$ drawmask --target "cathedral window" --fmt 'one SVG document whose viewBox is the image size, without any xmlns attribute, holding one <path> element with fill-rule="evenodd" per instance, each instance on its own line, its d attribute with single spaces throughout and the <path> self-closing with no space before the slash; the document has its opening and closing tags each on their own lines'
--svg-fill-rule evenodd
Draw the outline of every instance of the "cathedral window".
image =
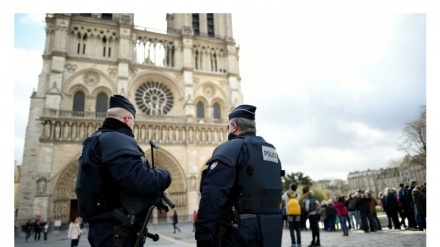
<svg viewBox="0 0 440 247">
<path fill-rule="evenodd" d="M 220 105 L 218 103 L 214 103 L 213 108 L 214 119 L 221 119 L 221 114 Z"/>
<path fill-rule="evenodd" d="M 108 20 L 112 20 L 112 14 L 110 13 L 104 13 L 101 15 L 101 19 Z"/>
<path fill-rule="evenodd" d="M 197 106 L 197 118 L 202 118 L 206 117 L 204 115 L 204 104 L 202 102 L 198 102 L 196 108 Z"/>
<path fill-rule="evenodd" d="M 97 113 L 106 113 L 106 112 L 108 108 L 108 96 L 104 93 L 100 93 L 97 95 L 96 104 L 96 108 L 95 108 Z M 102 114 L 103 116 L 105 115 L 103 114 Z"/>
<path fill-rule="evenodd" d="M 210 37 L 214 37 L 214 17 L 213 13 L 208 13 L 207 16 L 207 24 L 208 36 Z"/>
<path fill-rule="evenodd" d="M 199 35 L 200 33 L 200 27 L 199 18 L 199 14 L 192 14 L 192 26 L 194 31 L 194 35 Z"/>
<path fill-rule="evenodd" d="M 103 37 L 102 41 L 103 47 L 103 55 L 105 58 L 106 55 L 107 41 L 106 37 Z"/>
<path fill-rule="evenodd" d="M 111 41 L 104 36 L 102 39 L 103 51 L 103 57 L 111 57 L 111 49 L 110 45 Z"/>
<path fill-rule="evenodd" d="M 166 115 L 172 109 L 174 102 L 174 98 L 172 93 L 170 89 L 165 85 L 156 81 L 149 81 L 142 84 L 136 91 L 135 97 L 135 101 L 139 109 L 144 113 L 148 115 L 156 115 L 154 116 Z"/>
<path fill-rule="evenodd" d="M 77 49 L 77 54 L 85 54 L 87 38 L 87 34 L 81 35 L 79 32 L 77 35 L 77 42 L 78 40 Z"/>
<path fill-rule="evenodd" d="M 74 113 L 73 114 L 77 116 L 82 116 L 84 111 L 85 103 L 85 96 L 83 92 L 79 91 L 74 94 L 73 105 L 73 109 L 72 109 Z"/>
</svg>

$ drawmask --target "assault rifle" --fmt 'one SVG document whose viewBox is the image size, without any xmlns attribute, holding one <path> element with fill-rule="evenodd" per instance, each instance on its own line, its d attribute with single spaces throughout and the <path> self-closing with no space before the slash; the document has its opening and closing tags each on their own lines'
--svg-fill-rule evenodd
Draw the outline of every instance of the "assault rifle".
<svg viewBox="0 0 440 247">
<path fill-rule="evenodd" d="M 141 228 L 138 234 L 136 242 L 134 246 L 134 247 L 138 247 L 142 246 L 145 242 L 147 237 L 152 239 L 153 241 L 157 241 L 159 240 L 159 236 L 160 235 L 156 234 L 149 233 L 147 226 L 153 210 L 155 206 L 159 211 L 160 213 L 163 209 L 166 212 L 170 211 L 168 207 L 173 208 L 175 207 L 175 204 L 168 198 L 164 192 L 163 192 L 161 196 L 161 198 L 158 204 L 150 206 L 147 212 L 147 214 L 144 220 Z M 153 139 L 149 141 L 151 147 L 152 169 L 156 168 L 154 164 L 154 155 L 153 151 L 154 149 L 158 149 L 158 146 L 154 143 Z"/>
</svg>

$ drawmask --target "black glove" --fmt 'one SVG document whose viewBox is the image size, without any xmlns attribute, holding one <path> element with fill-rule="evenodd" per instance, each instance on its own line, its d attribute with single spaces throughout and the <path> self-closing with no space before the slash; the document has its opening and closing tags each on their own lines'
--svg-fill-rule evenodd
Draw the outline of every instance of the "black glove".
<svg viewBox="0 0 440 247">
<path fill-rule="evenodd" d="M 170 186 L 171 182 L 171 176 L 168 170 L 164 169 L 157 168 L 153 170 L 156 171 L 154 172 L 161 174 L 161 175 L 164 180 L 164 188 L 163 186 L 162 191 L 164 191 Z"/>
<path fill-rule="evenodd" d="M 211 247 L 211 242 L 210 240 L 206 240 L 200 241 L 198 239 L 197 243 L 197 247 Z"/>
</svg>

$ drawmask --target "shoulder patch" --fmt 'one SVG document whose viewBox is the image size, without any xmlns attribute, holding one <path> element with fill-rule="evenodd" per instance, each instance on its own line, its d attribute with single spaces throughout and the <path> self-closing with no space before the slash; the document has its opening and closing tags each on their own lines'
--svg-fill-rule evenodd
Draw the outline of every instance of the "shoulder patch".
<svg viewBox="0 0 440 247">
<path fill-rule="evenodd" d="M 278 156 L 275 148 L 270 147 L 266 146 L 262 146 L 262 150 L 263 160 L 272 162 L 277 163 L 278 163 Z"/>
<path fill-rule="evenodd" d="M 211 170 L 215 168 L 217 166 L 218 162 L 219 161 L 216 161 L 212 163 L 210 167 Z"/>
</svg>

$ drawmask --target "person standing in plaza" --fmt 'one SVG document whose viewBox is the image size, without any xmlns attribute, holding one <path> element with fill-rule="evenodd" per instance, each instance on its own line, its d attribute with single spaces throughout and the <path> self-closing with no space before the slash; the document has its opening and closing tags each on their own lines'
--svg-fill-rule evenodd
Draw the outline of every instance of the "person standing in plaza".
<svg viewBox="0 0 440 247">
<path fill-rule="evenodd" d="M 310 229 L 312 233 L 312 239 L 311 243 L 308 247 L 322 246 L 320 244 L 319 219 L 320 217 L 320 203 L 314 198 L 314 194 L 312 190 L 309 190 L 306 194 L 306 199 L 304 201 L 305 212 L 308 214 L 308 218 L 310 225 Z"/>
<path fill-rule="evenodd" d="M 256 107 L 251 105 L 239 105 L 229 113 L 228 136 L 228 141 L 218 146 L 206 164 L 208 167 L 202 173 L 201 185 L 200 189 L 201 195 L 196 223 L 195 237 L 198 247 L 211 246 L 241 246 L 256 247 L 281 246 L 283 227 L 282 216 L 280 212 L 282 189 L 281 177 L 282 173 L 280 160 L 274 146 L 261 137 L 256 135 L 256 128 L 255 115 Z"/>
<path fill-rule="evenodd" d="M 363 190 L 359 190 L 358 193 L 359 199 L 358 197 L 357 205 L 356 205 L 360 212 L 362 229 L 363 229 L 365 233 L 374 232 L 376 231 L 376 224 L 374 219 L 370 211 L 370 205 L 369 205 L 371 200 L 368 195 L 367 196 Z"/>
<path fill-rule="evenodd" d="M 80 228 L 80 222 L 78 217 L 77 216 L 74 220 L 73 219 L 69 225 L 68 233 L 68 237 L 71 241 L 71 247 L 75 247 L 78 246 L 79 241 L 79 237 L 82 233 L 82 231 Z"/>
<path fill-rule="evenodd" d="M 351 194 L 349 193 L 345 195 L 344 199 L 344 203 L 347 209 L 348 209 L 348 201 L 351 196 Z M 346 221 L 348 225 L 348 229 L 351 230 L 352 228 L 349 216 L 348 215 L 347 213 L 346 220 Z"/>
<path fill-rule="evenodd" d="M 331 199 L 329 199 L 327 203 L 327 211 L 326 209 L 327 217 L 327 229 L 332 232 L 335 231 L 335 227 L 336 223 L 337 212 L 333 205 L 333 200 Z"/>
<path fill-rule="evenodd" d="M 172 223 L 174 232 L 172 233 L 176 233 L 176 228 L 179 232 L 181 231 L 179 227 L 177 227 L 178 221 L 178 216 L 176 211 L 175 209 L 172 217 Z"/>
<path fill-rule="evenodd" d="M 43 231 L 44 237 L 44 241 L 47 241 L 48 237 L 48 233 L 50 226 L 50 221 L 47 221 L 45 225 L 44 226 L 44 233 Z"/>
<path fill-rule="evenodd" d="M 355 230 L 356 229 L 360 229 L 359 219 L 359 215 L 358 210 L 356 206 L 356 204 L 358 196 L 356 193 L 352 193 L 354 194 L 350 194 L 349 198 L 348 198 L 346 203 L 348 210 L 348 217 L 352 227 L 351 229 Z"/>
<path fill-rule="evenodd" d="M 373 194 L 369 191 L 366 191 L 366 193 L 370 199 L 370 205 L 369 203 L 370 209 L 370 211 L 372 215 L 375 220 L 377 228 L 377 230 L 382 230 L 381 224 L 380 221 L 377 216 L 377 211 L 376 207 L 378 204 L 376 199 Z"/>
<path fill-rule="evenodd" d="M 392 229 L 393 227 L 392 220 L 391 216 L 389 212 L 385 206 L 386 194 L 387 194 L 385 189 L 384 191 L 379 193 L 380 203 L 381 201 L 381 206 L 383 209 L 386 215 L 387 219 L 388 225 L 387 224 L 388 229 Z"/>
<path fill-rule="evenodd" d="M 42 228 L 41 230 L 42 225 L 40 220 L 38 219 L 36 219 L 33 225 L 34 235 L 34 241 L 40 241 L 41 234 Z"/>
<path fill-rule="evenodd" d="M 418 219 L 418 230 L 422 231 L 427 228 L 426 227 L 426 196 L 424 192 L 422 190 L 422 186 L 424 185 L 418 185 L 413 189 L 412 194 L 415 207 L 416 219 L 417 221 Z"/>
<path fill-rule="evenodd" d="M 402 226 L 405 228 L 407 228 L 406 222 L 405 221 L 407 217 L 406 218 L 405 208 L 408 208 L 406 207 L 405 194 L 405 188 L 404 183 L 400 183 L 397 195 L 398 203 L 398 210 L 399 216 L 401 220 L 400 221 L 401 226 Z"/>
<path fill-rule="evenodd" d="M 304 207 L 301 207 L 301 231 L 307 231 L 307 224 L 308 217 L 307 212 L 306 212 Z M 302 204 L 300 205 L 304 205 L 304 200 L 310 195 L 306 193 L 309 191 L 309 187 L 306 186 L 302 188 L 302 195 L 300 200 L 298 201 Z"/>
<path fill-rule="evenodd" d="M 345 205 L 345 198 L 344 196 L 340 196 L 333 204 L 333 206 L 335 209 L 337 213 L 337 216 L 341 225 L 341 228 L 343 232 L 343 236 L 349 236 L 348 231 L 348 227 L 346 221 L 347 216 L 348 214 L 348 210 Z"/>
<path fill-rule="evenodd" d="M 193 212 L 193 232 L 195 232 L 195 224 L 197 217 L 197 212 L 195 209 Z"/>
<path fill-rule="evenodd" d="M 27 242 L 31 234 L 31 233 L 33 226 L 32 221 L 30 218 L 23 226 L 23 230 L 25 233 L 25 241 Z"/>
<path fill-rule="evenodd" d="M 417 230 L 417 222 L 415 216 L 415 208 L 413 199 L 412 194 L 413 189 L 414 189 L 417 182 L 415 180 L 411 180 L 410 182 L 410 186 L 405 190 L 405 199 L 408 205 L 407 206 L 408 208 L 406 216 L 408 217 L 408 226 L 407 230 Z"/>
<path fill-rule="evenodd" d="M 286 209 L 287 219 L 289 226 L 289 230 L 291 238 L 291 247 L 301 247 L 301 235 L 300 224 L 301 206 L 299 202 L 300 197 L 298 193 L 296 192 L 297 186 L 294 182 L 289 187 L 289 191 L 284 194 L 288 197 L 284 199 L 286 202 Z M 295 236 L 296 233 L 296 238 Z"/>
<path fill-rule="evenodd" d="M 327 201 L 323 200 L 321 203 L 321 209 L 320 218 L 320 222 L 322 222 L 323 226 L 322 230 L 327 231 L 329 230 L 328 227 L 329 223 L 328 225 L 327 208 Z"/>
<path fill-rule="evenodd" d="M 101 127 L 94 133 L 84 140 L 81 150 L 76 187 L 80 217 L 89 224 L 88 233 L 88 240 L 91 246 L 98 247 L 106 247 L 114 245 L 130 247 L 135 245 L 139 231 L 150 208 L 160 203 L 164 192 L 171 185 L 171 175 L 166 169 L 152 169 L 143 150 L 135 140 L 133 131 L 135 124 L 136 109 L 128 99 L 121 95 L 114 95 L 110 97 L 106 116 Z M 130 219 L 129 223 L 124 219 Z"/>
<path fill-rule="evenodd" d="M 390 216 L 394 226 L 394 229 L 400 230 L 401 229 L 400 224 L 398 217 L 398 206 L 396 192 L 391 188 L 386 188 L 385 205 L 384 205 L 387 211 Z"/>
</svg>

